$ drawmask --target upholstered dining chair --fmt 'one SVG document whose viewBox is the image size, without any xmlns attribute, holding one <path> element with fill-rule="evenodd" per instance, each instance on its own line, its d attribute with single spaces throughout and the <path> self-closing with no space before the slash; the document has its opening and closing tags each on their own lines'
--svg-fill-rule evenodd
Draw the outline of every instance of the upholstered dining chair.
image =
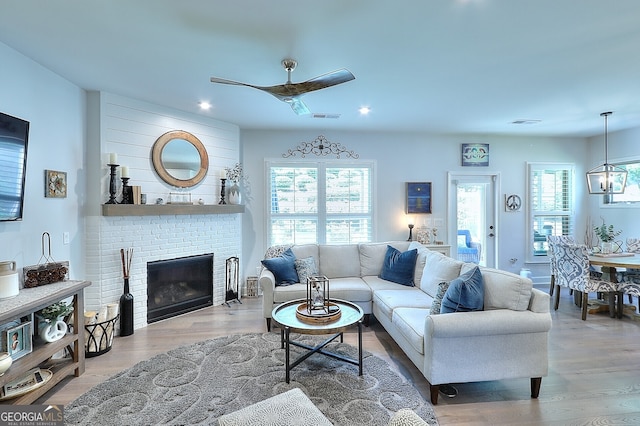
<svg viewBox="0 0 640 426">
<path fill-rule="evenodd" d="M 616 295 L 619 290 L 619 284 L 609 281 L 605 281 L 592 277 L 590 273 L 590 267 L 587 247 L 583 245 L 557 243 L 554 248 L 553 253 L 555 260 L 557 275 L 555 279 L 559 286 L 564 286 L 579 292 L 582 294 L 582 301 L 581 305 L 582 315 L 582 320 L 586 320 L 588 305 L 588 295 L 593 292 L 602 293 L 609 293 L 609 303 L 610 315 L 615 316 L 615 301 Z"/>
<path fill-rule="evenodd" d="M 550 286 L 549 293 L 552 298 L 553 296 L 556 283 L 556 279 L 555 278 L 556 274 L 555 270 L 556 270 L 555 260 L 553 254 L 553 248 L 555 244 L 560 243 L 571 244 L 575 244 L 575 240 L 574 237 L 566 235 L 561 235 L 557 236 L 549 235 L 547 238 L 549 254 L 550 264 L 550 271 L 551 275 L 550 280 Z M 559 301 L 556 297 L 556 302 L 555 309 L 557 310 Z"/>
<path fill-rule="evenodd" d="M 628 268 L 623 272 L 621 272 L 621 276 L 619 280 L 621 283 L 622 287 L 621 291 L 628 295 L 630 303 L 633 303 L 632 295 L 638 297 L 638 311 L 640 314 L 640 269 L 636 268 Z M 640 238 L 627 238 L 626 243 L 626 251 L 640 255 Z"/>
</svg>

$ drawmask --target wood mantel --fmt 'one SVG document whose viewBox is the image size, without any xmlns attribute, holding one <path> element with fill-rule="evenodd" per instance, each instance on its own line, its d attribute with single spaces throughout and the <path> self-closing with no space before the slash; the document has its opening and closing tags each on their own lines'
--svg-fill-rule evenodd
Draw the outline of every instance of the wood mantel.
<svg viewBox="0 0 640 426">
<path fill-rule="evenodd" d="M 102 204 L 102 216 L 145 216 L 150 215 L 154 216 L 161 215 L 193 215 L 216 214 L 226 214 L 245 213 L 245 205 L 218 205 L 166 204 L 158 205 L 154 204 L 146 205 L 122 204 Z"/>
</svg>

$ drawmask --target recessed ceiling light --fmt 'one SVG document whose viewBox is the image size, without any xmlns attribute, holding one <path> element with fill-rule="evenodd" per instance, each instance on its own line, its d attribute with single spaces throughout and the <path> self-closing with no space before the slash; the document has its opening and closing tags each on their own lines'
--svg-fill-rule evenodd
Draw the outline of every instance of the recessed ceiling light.
<svg viewBox="0 0 640 426">
<path fill-rule="evenodd" d="M 363 107 L 359 108 L 360 115 L 366 115 L 370 112 L 370 108 L 368 107 Z"/>
<path fill-rule="evenodd" d="M 200 108 L 204 110 L 209 110 L 211 108 L 211 104 L 205 101 L 203 101 L 199 103 Z"/>
</svg>

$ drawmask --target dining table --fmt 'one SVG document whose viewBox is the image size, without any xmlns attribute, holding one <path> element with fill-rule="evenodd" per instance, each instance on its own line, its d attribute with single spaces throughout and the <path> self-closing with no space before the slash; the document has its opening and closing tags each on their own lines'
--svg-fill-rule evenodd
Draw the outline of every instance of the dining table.
<svg viewBox="0 0 640 426">
<path fill-rule="evenodd" d="M 598 253 L 594 253 L 589 256 L 589 261 L 591 265 L 601 267 L 602 279 L 616 283 L 618 282 L 617 275 L 618 269 L 623 268 L 633 268 L 640 269 L 640 257 L 634 253 L 624 252 L 617 252 L 608 254 Z M 618 318 L 622 318 L 623 312 L 623 296 L 622 292 L 617 292 L 616 297 L 617 301 L 616 312 Z"/>
</svg>

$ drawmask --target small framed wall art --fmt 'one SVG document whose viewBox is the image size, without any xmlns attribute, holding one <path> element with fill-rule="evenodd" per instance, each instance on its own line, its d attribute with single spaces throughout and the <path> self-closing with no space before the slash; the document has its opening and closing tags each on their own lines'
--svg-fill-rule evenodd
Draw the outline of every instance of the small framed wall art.
<svg viewBox="0 0 640 426">
<path fill-rule="evenodd" d="M 475 143 L 467 144 L 463 143 L 462 146 L 461 156 L 462 166 L 471 166 L 478 167 L 489 166 L 489 144 Z"/>
<path fill-rule="evenodd" d="M 429 214 L 432 213 L 432 205 L 431 201 L 432 197 L 431 182 L 407 182 L 406 191 L 406 198 L 407 214 L 416 214 L 425 213 Z"/>
<path fill-rule="evenodd" d="M 45 170 L 45 197 L 56 198 L 67 198 L 67 174 L 66 172 L 50 170 Z"/>
</svg>

